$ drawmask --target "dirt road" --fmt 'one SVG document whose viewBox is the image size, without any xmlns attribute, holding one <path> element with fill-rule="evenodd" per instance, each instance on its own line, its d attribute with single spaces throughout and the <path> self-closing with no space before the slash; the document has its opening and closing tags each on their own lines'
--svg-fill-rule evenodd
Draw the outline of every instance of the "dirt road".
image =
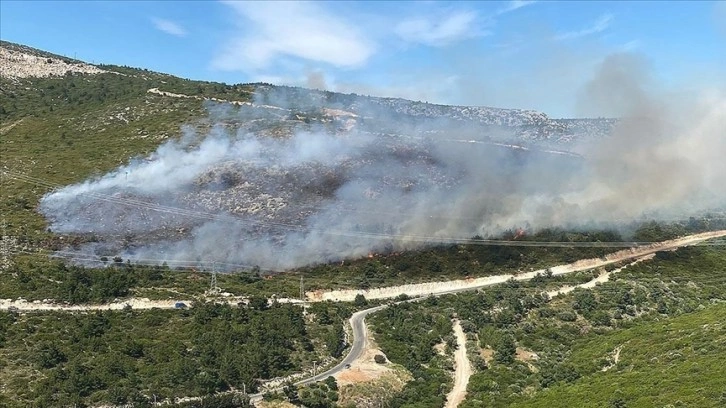
<svg viewBox="0 0 726 408">
<path fill-rule="evenodd" d="M 307 299 L 312 302 L 329 300 L 334 301 L 353 301 L 356 295 L 361 294 L 367 299 L 387 299 L 394 298 L 402 294 L 414 297 L 472 290 L 504 282 L 510 279 L 521 280 L 530 280 L 538 273 L 543 274 L 546 270 L 542 269 L 536 271 L 515 275 L 509 274 L 469 279 L 404 285 L 363 290 L 314 291 L 306 293 Z M 572 263 L 548 268 L 556 275 L 565 274 L 599 267 L 630 259 L 639 258 L 660 251 L 696 244 L 708 239 L 726 236 L 726 230 L 721 230 L 691 235 L 676 239 L 639 247 L 617 251 L 600 258 L 584 259 Z"/>
<path fill-rule="evenodd" d="M 12 309 L 20 312 L 43 311 L 60 311 L 77 312 L 103 310 L 121 310 L 128 306 L 134 309 L 173 309 L 178 301 L 188 306 L 191 304 L 191 300 L 151 300 L 144 298 L 132 298 L 122 301 L 104 304 L 91 304 L 71 305 L 55 302 L 50 300 L 40 301 L 28 301 L 24 299 L 18 299 L 14 300 L 8 299 L 0 299 L 0 310 L 5 310 Z"/>
<path fill-rule="evenodd" d="M 0 310 L 14 310 L 20 312 L 53 311 L 80 312 L 103 310 L 122 310 L 126 307 L 139 310 L 152 309 L 182 309 L 191 306 L 195 300 L 191 299 L 161 300 L 151 300 L 147 298 L 131 298 L 110 303 L 100 304 L 86 304 L 72 305 L 56 302 L 52 300 L 43 300 L 29 301 L 21 298 L 19 299 L 0 299 Z M 225 297 L 204 297 L 203 300 L 225 303 L 232 305 L 236 305 L 247 301 L 247 297 L 233 296 L 227 296 Z M 275 300 L 280 303 L 285 303 L 302 304 L 303 302 L 297 299 L 279 298 Z"/>
<path fill-rule="evenodd" d="M 644 260 L 652 258 L 657 251 L 673 249 L 698 243 L 708 239 L 726 236 L 726 230 L 717 231 L 693 235 L 648 246 L 615 252 L 602 258 L 581 260 L 573 263 L 552 268 L 553 274 L 564 274 L 598 267 L 630 259 L 637 259 L 630 264 L 600 276 L 586 283 L 549 292 L 550 296 L 569 292 L 578 287 L 586 288 L 593 287 L 598 283 L 607 281 L 610 275 L 628 266 Z M 518 275 L 502 275 L 484 278 L 473 284 L 468 281 L 460 281 L 440 282 L 426 288 L 427 292 L 419 294 L 419 298 L 411 299 L 406 301 L 418 301 L 428 297 L 473 290 L 503 282 L 511 278 L 522 280 L 532 279 L 538 273 L 544 273 L 544 270 Z M 353 340 L 351 350 L 342 362 L 324 374 L 328 374 L 339 372 L 344 369 L 346 364 L 354 364 L 363 352 L 368 341 L 364 318 L 368 315 L 388 306 L 384 305 L 357 312 L 350 320 L 353 331 Z M 463 352 L 463 360 L 467 364 L 458 364 L 457 372 L 454 387 L 447 397 L 447 407 L 455 407 L 464 400 L 469 378 L 471 374 L 471 369 L 466 352 L 465 336 L 457 320 L 454 329 L 459 347 L 458 353 Z M 404 293 L 410 296 L 415 296 L 417 291 L 407 291 L 411 287 L 420 287 L 420 285 L 405 285 L 391 288 L 386 292 L 381 290 L 379 298 L 392 298 Z M 463 282 L 468 284 L 460 286 L 449 287 L 450 282 Z M 308 301 L 319 301 L 328 300 L 321 295 Z M 362 291 L 347 291 L 353 293 L 353 297 Z M 455 354 L 455 361 L 462 358 Z M 461 335 L 463 340 L 457 331 L 457 327 Z"/>
<path fill-rule="evenodd" d="M 608 282 L 611 274 L 619 272 L 624 269 L 628 267 L 636 264 L 643 261 L 651 259 L 656 255 L 650 254 L 645 256 L 638 258 L 634 261 L 620 268 L 618 268 L 609 272 L 605 272 L 601 274 L 597 277 L 585 283 L 573 286 L 564 286 L 555 290 L 547 292 L 548 297 L 552 298 L 558 295 L 568 293 L 578 288 L 593 288 L 598 284 Z"/>
<path fill-rule="evenodd" d="M 453 321 L 453 329 L 457 342 L 458 347 L 454 355 L 455 363 L 454 386 L 447 396 L 445 408 L 456 408 L 465 398 L 467 391 L 467 387 L 472 371 L 471 365 L 467 355 L 466 344 L 466 336 L 462 329 L 459 320 L 457 319 Z"/>
<path fill-rule="evenodd" d="M 564 274 L 598 267 L 629 259 L 637 259 L 632 264 L 652 257 L 655 252 L 696 244 L 708 239 L 726 236 L 726 230 L 722 230 L 693 235 L 652 245 L 615 252 L 602 258 L 587 259 L 551 268 L 553 274 Z M 502 275 L 466 281 L 435 282 L 431 284 L 409 285 L 387 288 L 373 289 L 379 291 L 378 296 L 369 298 L 392 298 L 404 293 L 410 296 L 422 296 L 408 301 L 417 301 L 427 297 L 473 290 L 503 282 L 511 278 L 519 280 L 528 280 L 544 270 L 517 275 Z M 39 302 L 30 303 L 22 300 L 0 300 L 0 310 L 13 306 L 27 310 L 63 310 L 74 311 L 119 309 L 129 304 L 134 308 L 173 308 L 176 301 L 151 301 L 147 299 L 130 299 L 125 301 L 102 305 L 62 305 Z M 353 330 L 353 341 L 349 353 L 338 365 L 315 377 L 297 382 L 299 385 L 311 383 L 346 369 L 346 365 L 354 363 L 364 352 L 368 341 L 364 317 L 388 306 L 383 305 L 357 312 L 349 319 Z M 447 398 L 447 406 L 456 407 L 465 397 L 469 378 L 471 374 L 471 367 L 466 356 L 466 344 L 460 324 L 456 321 L 454 329 L 459 347 L 458 353 L 463 352 L 463 358 L 455 353 L 455 361 L 467 361 L 458 364 L 454 387 Z M 324 301 L 331 298 L 352 301 L 357 293 L 366 295 L 367 291 L 335 291 L 323 293 L 315 293 L 309 298 L 309 302 Z M 608 280 L 610 274 L 618 271 L 618 269 L 584 284 L 552 291 L 547 294 L 551 296 L 571 291 L 576 287 L 589 287 Z M 253 403 L 261 400 L 261 394 L 251 395 Z"/>
</svg>

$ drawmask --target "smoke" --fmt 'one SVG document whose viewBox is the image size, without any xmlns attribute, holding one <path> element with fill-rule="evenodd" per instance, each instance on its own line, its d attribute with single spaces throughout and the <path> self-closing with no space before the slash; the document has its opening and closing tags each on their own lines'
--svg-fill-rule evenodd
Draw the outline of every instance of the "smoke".
<svg viewBox="0 0 726 408">
<path fill-rule="evenodd" d="M 697 95 L 688 96 L 657 89 L 642 59 L 632 54 L 616 54 L 605 59 L 596 75 L 586 88 L 585 98 L 591 106 L 599 106 L 601 110 L 616 113 L 622 109 L 622 119 L 609 138 L 601 141 L 591 149 L 589 163 L 593 170 L 593 177 L 588 186 L 579 196 L 589 198 L 588 205 L 593 211 L 604 211 L 624 218 L 635 217 L 644 212 L 681 213 L 722 205 L 726 202 L 726 169 L 722 156 L 726 149 L 726 94 L 720 89 L 705 90 Z"/>
<path fill-rule="evenodd" d="M 617 226 L 642 217 L 685 216 L 726 204 L 726 160 L 726 95 L 718 89 L 702 95 L 689 105 L 671 102 L 653 86 L 646 63 L 632 54 L 616 54 L 605 59 L 582 93 L 582 112 L 608 112 L 622 117 L 610 137 L 576 146 L 582 157 L 495 144 L 477 126 L 453 125 L 447 120 L 410 124 L 356 100 L 356 113 L 303 126 L 298 120 L 286 135 L 270 136 L 270 130 L 230 129 L 229 121 L 250 124 L 281 115 L 276 109 L 210 107 L 210 117 L 220 125 L 203 135 L 187 129 L 182 140 L 164 143 L 150 158 L 136 160 L 100 178 L 54 191 L 43 198 L 40 208 L 55 233 L 94 235 L 80 250 L 94 257 L 119 256 L 125 259 L 190 262 L 219 262 L 226 265 L 254 265 L 275 270 L 366 255 L 370 252 L 409 249 L 447 240 L 492 235 L 511 228 Z M 296 105 L 281 94 L 259 96 L 257 103 L 287 107 Z M 384 131 L 372 131 L 360 123 L 371 116 Z M 311 102 L 315 109 L 326 106 L 324 99 Z M 349 120 L 358 125 L 342 129 Z M 445 127 L 447 132 L 426 132 Z"/>
<path fill-rule="evenodd" d="M 327 80 L 326 82 L 325 74 L 321 71 L 317 70 L 315 71 L 311 71 L 307 73 L 306 78 L 306 87 L 311 89 L 324 90 L 328 90 Z"/>
</svg>

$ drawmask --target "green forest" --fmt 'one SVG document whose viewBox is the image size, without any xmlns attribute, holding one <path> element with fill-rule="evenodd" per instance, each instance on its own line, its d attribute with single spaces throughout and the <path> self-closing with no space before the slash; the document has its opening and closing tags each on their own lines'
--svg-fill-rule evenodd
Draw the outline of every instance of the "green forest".
<svg viewBox="0 0 726 408">
<path fill-rule="evenodd" d="M 26 406 L 30 403 L 37 407 L 84 406 L 100 403 L 125 404 L 130 403 L 145 404 L 151 401 L 208 395 L 233 389 L 256 393 L 262 380 L 280 377 L 309 369 L 311 361 L 340 357 L 346 345 L 342 334 L 343 322 L 352 310 L 344 305 L 315 304 L 308 312 L 297 306 L 274 303 L 270 305 L 263 299 L 250 301 L 249 306 L 239 307 L 213 303 L 195 303 L 185 310 L 132 310 L 78 313 L 56 312 L 25 314 L 0 311 L 0 348 L 3 357 L 0 366 L 0 379 L 4 385 L 0 401 L 5 406 Z"/>
</svg>

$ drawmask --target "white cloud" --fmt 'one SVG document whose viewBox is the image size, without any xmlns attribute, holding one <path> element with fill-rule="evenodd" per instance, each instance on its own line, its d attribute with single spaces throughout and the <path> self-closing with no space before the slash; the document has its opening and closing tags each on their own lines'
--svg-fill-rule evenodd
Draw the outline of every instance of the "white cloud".
<svg viewBox="0 0 726 408">
<path fill-rule="evenodd" d="M 151 18 L 152 23 L 154 24 L 155 28 L 165 33 L 179 37 L 184 37 L 187 33 L 183 27 L 176 23 L 169 20 L 158 18 Z"/>
<path fill-rule="evenodd" d="M 605 31 L 610 25 L 614 18 L 613 14 L 604 14 L 597 19 L 592 25 L 586 28 L 579 30 L 562 33 L 554 37 L 557 40 L 569 40 L 579 38 L 598 33 Z"/>
<path fill-rule="evenodd" d="M 323 9 L 321 4 L 305 2 L 276 2 L 225 2 L 240 18 L 239 28 L 241 32 L 227 42 L 222 51 L 211 63 L 214 68 L 225 70 L 242 70 L 250 72 L 266 68 L 282 59 L 297 58 L 314 62 L 322 62 L 341 68 L 350 68 L 363 65 L 375 53 L 375 45 L 369 40 L 353 25 L 340 16 Z"/>
<path fill-rule="evenodd" d="M 505 6 L 496 11 L 495 15 L 499 15 L 514 11 L 523 7 L 528 6 L 537 2 L 536 0 L 512 0 Z"/>
<path fill-rule="evenodd" d="M 477 13 L 472 11 L 458 11 L 443 17 L 439 14 L 423 17 L 412 18 L 403 21 L 398 24 L 395 29 L 396 34 L 402 39 L 407 42 L 416 43 L 433 46 L 444 46 L 457 41 L 487 34 L 490 32 L 481 29 L 477 25 Z"/>
<path fill-rule="evenodd" d="M 643 43 L 639 40 L 631 40 L 622 45 L 620 48 L 623 52 L 632 52 L 637 50 L 641 48 Z"/>
</svg>

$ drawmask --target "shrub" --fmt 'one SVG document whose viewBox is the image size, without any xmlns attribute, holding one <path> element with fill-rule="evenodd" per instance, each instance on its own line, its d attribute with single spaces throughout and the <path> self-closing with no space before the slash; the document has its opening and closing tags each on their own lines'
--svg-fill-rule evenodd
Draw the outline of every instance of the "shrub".
<svg viewBox="0 0 726 408">
<path fill-rule="evenodd" d="M 557 318 L 561 320 L 561 321 L 572 322 L 576 320 L 577 318 L 577 314 L 572 311 L 567 310 L 561 312 L 557 314 Z"/>
<path fill-rule="evenodd" d="M 590 320 L 592 324 L 599 326 L 610 326 L 611 322 L 611 319 L 609 314 L 605 311 L 600 310 L 595 312 L 594 312 Z"/>
<path fill-rule="evenodd" d="M 516 345 L 513 338 L 508 335 L 506 335 L 501 337 L 501 338 L 495 349 L 495 359 L 498 363 L 507 364 L 514 362 L 514 357 L 516 353 Z"/>
<path fill-rule="evenodd" d="M 361 294 L 357 294 L 355 297 L 354 301 L 354 305 L 357 307 L 359 307 L 366 306 L 368 303 L 365 297 Z"/>
</svg>

